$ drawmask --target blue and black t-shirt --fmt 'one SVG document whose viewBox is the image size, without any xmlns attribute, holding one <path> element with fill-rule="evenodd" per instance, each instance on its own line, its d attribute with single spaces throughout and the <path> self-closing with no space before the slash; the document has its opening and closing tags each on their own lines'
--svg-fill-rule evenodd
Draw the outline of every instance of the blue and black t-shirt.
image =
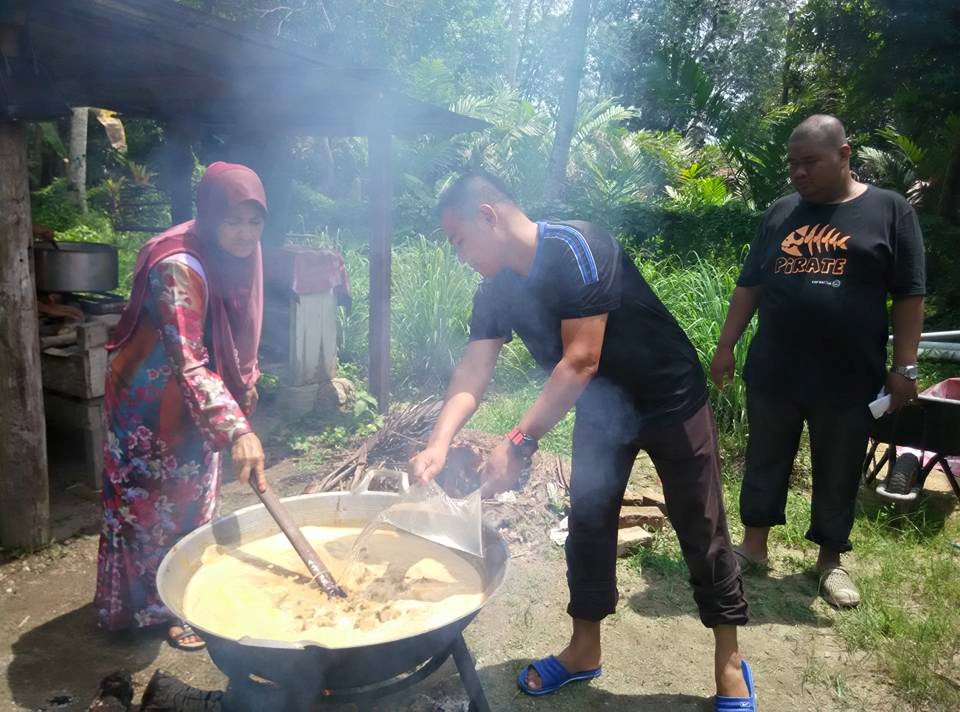
<svg viewBox="0 0 960 712">
<path fill-rule="evenodd" d="M 525 277 L 507 268 L 482 282 L 474 297 L 470 340 L 501 339 L 509 341 L 516 332 L 541 368 L 550 373 L 562 357 L 561 321 L 608 313 L 608 317 L 599 370 L 577 402 L 577 415 L 616 426 L 617 431 L 627 433 L 682 421 L 694 413 L 706 401 L 706 388 L 702 369 L 692 344 L 609 231 L 587 222 L 573 221 L 565 223 L 538 223 L 538 246 L 530 274 Z"/>
</svg>

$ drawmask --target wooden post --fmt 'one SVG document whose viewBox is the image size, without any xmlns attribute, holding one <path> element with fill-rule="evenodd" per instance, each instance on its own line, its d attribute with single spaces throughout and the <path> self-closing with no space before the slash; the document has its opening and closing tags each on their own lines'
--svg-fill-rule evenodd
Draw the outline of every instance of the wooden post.
<svg viewBox="0 0 960 712">
<path fill-rule="evenodd" d="M 371 392 L 377 399 L 381 413 L 389 409 L 391 360 L 390 353 L 391 248 L 392 238 L 392 180 L 391 135 L 387 129 L 373 131 L 368 138 L 369 170 L 370 243 L 369 248 L 370 281 L 369 294 L 369 383 Z"/>
<path fill-rule="evenodd" d="M 37 303 L 31 266 L 32 233 L 26 157 L 26 134 L 22 124 L 0 120 L 0 545 L 6 548 L 36 549 L 49 543 L 49 489 L 39 344 Z"/>
<path fill-rule="evenodd" d="M 258 155 L 247 164 L 258 172 L 264 185 L 270 212 L 263 238 L 264 245 L 282 246 L 290 229 L 290 210 L 293 178 L 290 169 L 291 156 L 289 140 L 286 135 L 274 135 L 270 136 L 261 134 L 252 144 Z"/>
</svg>

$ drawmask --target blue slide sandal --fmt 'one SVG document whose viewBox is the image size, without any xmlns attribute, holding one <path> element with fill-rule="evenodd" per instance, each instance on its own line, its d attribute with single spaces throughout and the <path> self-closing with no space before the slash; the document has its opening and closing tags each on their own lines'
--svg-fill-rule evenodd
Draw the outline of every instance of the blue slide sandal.
<svg viewBox="0 0 960 712">
<path fill-rule="evenodd" d="M 541 696 L 555 692 L 568 683 L 593 679 L 601 676 L 602 668 L 598 668 L 573 674 L 569 673 L 555 656 L 551 655 L 535 662 L 522 669 L 518 677 L 518 685 L 523 692 L 532 696 Z M 528 671 L 532 668 L 537 672 L 541 680 L 541 687 L 536 689 L 529 687 L 526 680 Z"/>
<path fill-rule="evenodd" d="M 715 698 L 715 712 L 756 712 L 756 696 L 752 671 L 747 662 L 743 660 L 741 666 L 742 673 L 749 693 L 749 697 L 730 697 L 717 695 Z"/>
</svg>

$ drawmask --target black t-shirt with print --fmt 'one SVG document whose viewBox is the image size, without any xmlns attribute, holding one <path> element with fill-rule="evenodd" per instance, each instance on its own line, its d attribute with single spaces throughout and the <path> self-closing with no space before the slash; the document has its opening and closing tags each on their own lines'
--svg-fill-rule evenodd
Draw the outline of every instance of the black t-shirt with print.
<svg viewBox="0 0 960 712">
<path fill-rule="evenodd" d="M 525 277 L 507 268 L 481 283 L 474 297 L 470 340 L 511 339 L 514 332 L 521 338 L 539 365 L 550 373 L 562 356 L 561 321 L 607 313 L 608 318 L 598 371 L 577 402 L 577 417 L 604 424 L 609 432 L 627 437 L 649 426 L 676 423 L 693 414 L 706 400 L 705 380 L 696 352 L 679 326 L 651 289 L 614 237 L 607 231 L 590 223 L 575 221 L 567 223 L 539 223 L 538 246 L 531 272 Z"/>
<path fill-rule="evenodd" d="M 761 289 L 758 330 L 749 350 L 744 377 L 750 386 L 794 398 L 802 402 L 866 403 L 874 398 L 884 382 L 888 331 L 887 296 L 924 295 L 925 274 L 922 238 L 916 212 L 896 193 L 869 185 L 864 193 L 848 202 L 837 204 L 811 204 L 795 193 L 779 200 L 766 212 L 737 284 Z"/>
</svg>

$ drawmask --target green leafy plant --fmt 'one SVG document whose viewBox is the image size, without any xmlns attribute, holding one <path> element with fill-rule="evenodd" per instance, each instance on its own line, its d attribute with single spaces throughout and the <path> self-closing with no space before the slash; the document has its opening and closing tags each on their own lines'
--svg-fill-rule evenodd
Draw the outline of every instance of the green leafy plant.
<svg viewBox="0 0 960 712">
<path fill-rule="evenodd" d="M 681 170 L 678 175 L 679 183 L 677 187 L 667 185 L 665 189 L 669 199 L 666 204 L 671 208 L 690 210 L 710 206 L 722 206 L 729 202 L 733 196 L 729 194 L 725 181 L 718 175 L 708 175 L 704 167 L 694 162 L 687 168 Z"/>
</svg>

